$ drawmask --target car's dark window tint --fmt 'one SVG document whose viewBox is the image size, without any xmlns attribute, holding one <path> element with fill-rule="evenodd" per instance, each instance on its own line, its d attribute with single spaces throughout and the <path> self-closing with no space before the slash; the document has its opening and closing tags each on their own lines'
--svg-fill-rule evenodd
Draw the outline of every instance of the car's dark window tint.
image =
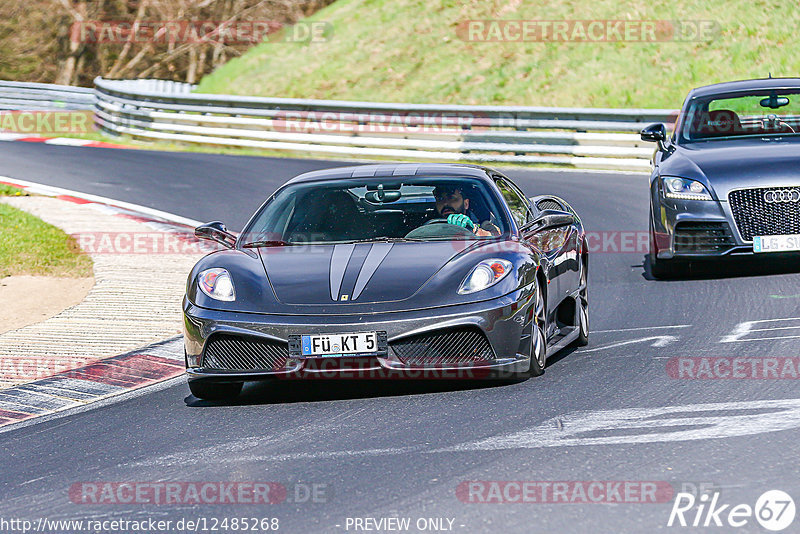
<svg viewBox="0 0 800 534">
<path fill-rule="evenodd" d="M 267 242 L 280 242 L 284 244 L 333 243 L 380 240 L 427 240 L 489 238 L 498 237 L 507 232 L 511 225 L 495 192 L 483 181 L 468 177 L 425 176 L 399 177 L 391 176 L 383 180 L 374 178 L 321 181 L 294 184 L 280 190 L 261 211 L 245 231 L 241 239 L 243 245 Z"/>
<path fill-rule="evenodd" d="M 525 225 L 531 218 L 527 200 L 508 182 L 502 178 L 498 178 L 496 182 L 505 200 L 518 227 Z"/>
</svg>

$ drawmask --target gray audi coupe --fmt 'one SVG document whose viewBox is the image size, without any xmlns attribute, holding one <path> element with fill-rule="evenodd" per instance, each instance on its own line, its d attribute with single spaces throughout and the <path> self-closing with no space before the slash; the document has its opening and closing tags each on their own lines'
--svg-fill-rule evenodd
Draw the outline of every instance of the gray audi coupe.
<svg viewBox="0 0 800 534">
<path fill-rule="evenodd" d="M 691 261 L 718 260 L 748 256 L 768 258 L 800 257 L 800 79 L 771 78 L 715 84 L 694 89 L 687 96 L 670 137 L 664 124 L 652 124 L 640 132 L 643 140 L 656 142 L 650 191 L 650 247 L 649 260 L 652 274 L 657 277 L 668 277 L 684 273 Z"/>
</svg>

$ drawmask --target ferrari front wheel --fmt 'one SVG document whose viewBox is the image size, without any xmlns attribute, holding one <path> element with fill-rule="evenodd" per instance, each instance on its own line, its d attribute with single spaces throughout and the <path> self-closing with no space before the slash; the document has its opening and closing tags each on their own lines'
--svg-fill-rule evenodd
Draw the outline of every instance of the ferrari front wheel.
<svg viewBox="0 0 800 534">
<path fill-rule="evenodd" d="M 547 319 L 546 302 L 543 288 L 537 282 L 537 287 L 534 308 L 533 318 L 531 322 L 530 365 L 528 373 L 529 376 L 539 376 L 543 374 L 545 369 L 547 354 L 546 332 L 547 330 Z"/>
<path fill-rule="evenodd" d="M 588 345 L 589 327 L 589 313 L 588 290 L 588 265 L 585 259 L 581 264 L 580 283 L 579 294 L 576 300 L 576 307 L 578 332 L 578 336 L 574 343 L 575 346 L 580 347 Z"/>
</svg>

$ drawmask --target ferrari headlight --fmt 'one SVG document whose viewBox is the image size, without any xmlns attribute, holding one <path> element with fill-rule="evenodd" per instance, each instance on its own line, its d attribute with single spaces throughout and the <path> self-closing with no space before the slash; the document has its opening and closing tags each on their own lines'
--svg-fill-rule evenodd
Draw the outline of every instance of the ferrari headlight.
<svg viewBox="0 0 800 534">
<path fill-rule="evenodd" d="M 691 200 L 713 200 L 705 186 L 701 183 L 697 181 L 684 178 L 674 177 L 663 177 L 664 194 L 668 198 Z"/>
<path fill-rule="evenodd" d="M 235 301 L 235 292 L 232 280 L 230 274 L 226 269 L 218 268 L 212 268 L 200 272 L 197 277 L 198 285 L 202 292 L 211 298 L 222 301 Z"/>
<path fill-rule="evenodd" d="M 488 259 L 480 262 L 473 268 L 462 283 L 458 291 L 459 294 L 468 294 L 485 289 L 497 283 L 505 277 L 512 269 L 512 263 L 503 259 Z"/>
</svg>

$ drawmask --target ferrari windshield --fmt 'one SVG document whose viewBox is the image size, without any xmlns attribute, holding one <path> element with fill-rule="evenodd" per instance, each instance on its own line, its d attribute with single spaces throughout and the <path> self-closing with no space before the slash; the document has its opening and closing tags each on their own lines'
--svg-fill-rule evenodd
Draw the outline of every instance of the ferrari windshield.
<svg viewBox="0 0 800 534">
<path fill-rule="evenodd" d="M 416 241 L 459 239 L 487 239 L 503 235 L 509 228 L 505 213 L 500 207 L 497 199 L 484 182 L 469 178 L 453 178 L 413 177 L 379 182 L 373 178 L 361 181 L 356 179 L 293 184 L 282 189 L 260 211 L 245 231 L 240 241 L 245 247 L 324 243 L 336 243 L 403 240 Z"/>
<path fill-rule="evenodd" d="M 723 138 L 727 139 L 748 136 L 790 136 L 800 134 L 800 89 L 792 90 L 769 90 L 755 91 L 734 96 L 728 95 L 720 95 L 708 98 L 698 99 L 691 104 L 685 117 L 681 129 L 680 140 L 688 142 Z"/>
</svg>

